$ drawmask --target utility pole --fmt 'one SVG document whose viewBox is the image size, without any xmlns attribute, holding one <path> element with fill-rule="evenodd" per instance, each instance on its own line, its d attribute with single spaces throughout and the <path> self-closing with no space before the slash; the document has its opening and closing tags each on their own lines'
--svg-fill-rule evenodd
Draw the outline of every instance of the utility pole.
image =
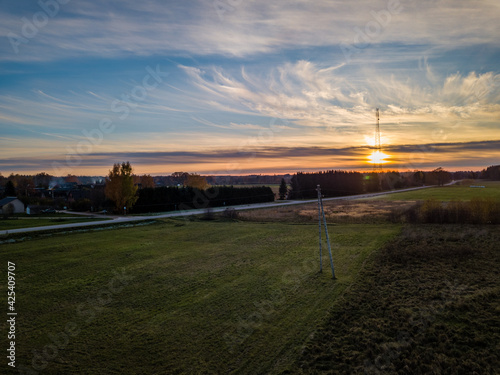
<svg viewBox="0 0 500 375">
<path fill-rule="evenodd" d="M 329 236 L 328 232 L 326 219 L 323 206 L 322 199 L 321 190 L 320 185 L 317 185 L 318 197 L 318 206 L 319 228 L 319 235 L 320 257 L 320 272 L 322 272 L 322 249 L 321 226 L 321 219 L 322 217 L 325 230 L 325 234 L 327 242 L 330 261 L 331 268 L 332 272 L 332 279 L 336 279 L 335 275 L 333 262 L 331 249 Z"/>
<path fill-rule="evenodd" d="M 375 140 L 375 145 L 376 151 L 378 158 L 380 158 L 381 152 L 380 130 L 380 122 L 379 124 L 380 117 L 379 112 L 379 108 L 376 108 L 376 121 Z M 379 170 L 380 170 L 382 166 L 379 159 L 379 162 L 375 165 L 378 171 Z"/>
<path fill-rule="evenodd" d="M 317 185 L 318 199 L 318 214 L 319 234 L 319 251 L 320 267 L 320 271 L 318 272 L 322 273 L 322 236 L 321 229 L 322 225 L 321 220 L 322 220 L 321 213 L 321 194 L 320 185 Z"/>
</svg>

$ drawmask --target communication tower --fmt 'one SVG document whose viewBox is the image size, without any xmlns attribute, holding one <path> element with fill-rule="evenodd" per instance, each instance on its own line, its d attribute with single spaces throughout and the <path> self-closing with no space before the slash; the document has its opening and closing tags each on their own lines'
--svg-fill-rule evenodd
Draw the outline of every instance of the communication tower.
<svg viewBox="0 0 500 375">
<path fill-rule="evenodd" d="M 380 131 L 380 126 L 379 122 L 380 118 L 379 112 L 379 108 L 376 108 L 376 121 L 375 140 L 375 152 L 379 158 L 381 154 L 381 150 Z M 378 169 L 382 168 L 382 163 L 378 163 L 374 166 Z"/>
</svg>

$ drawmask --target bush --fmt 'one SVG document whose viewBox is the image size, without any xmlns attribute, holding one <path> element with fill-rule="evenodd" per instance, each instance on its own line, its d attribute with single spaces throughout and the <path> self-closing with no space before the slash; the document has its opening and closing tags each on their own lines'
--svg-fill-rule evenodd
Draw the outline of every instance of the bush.
<svg viewBox="0 0 500 375">
<path fill-rule="evenodd" d="M 416 215 L 407 216 L 407 221 L 413 223 L 439 223 L 462 224 L 500 224 L 500 202 L 490 199 L 473 199 L 470 201 L 451 201 L 447 203 L 439 202 L 435 200 L 427 200 L 419 207 L 415 207 Z M 395 220 L 396 214 L 391 212 L 389 220 Z"/>
<path fill-rule="evenodd" d="M 417 203 L 408 209 L 405 213 L 405 217 L 406 221 L 411 223 L 415 223 L 417 222 L 419 218 L 419 214 L 422 204 L 422 202 L 417 202 Z"/>
<path fill-rule="evenodd" d="M 2 211 L 3 217 L 5 219 L 9 218 L 8 217 L 13 215 L 14 211 L 14 207 L 12 203 L 10 203 L 5 206 L 4 207 Z"/>
<path fill-rule="evenodd" d="M 388 220 L 393 223 L 415 223 L 419 222 L 420 211 L 422 206 L 422 202 L 417 202 L 410 207 L 393 207 L 388 215 Z"/>
<path fill-rule="evenodd" d="M 213 210 L 211 208 L 207 208 L 204 214 L 202 215 L 201 220 L 214 220 L 215 217 L 214 216 Z"/>
<path fill-rule="evenodd" d="M 239 212 L 237 211 L 233 208 L 226 208 L 222 213 L 222 217 L 228 219 L 235 220 L 239 218 Z"/>
<path fill-rule="evenodd" d="M 426 200 L 423 204 L 420 209 L 420 220 L 425 223 L 443 223 L 445 214 L 444 209 L 442 203 L 432 199 L 433 200 Z"/>
<path fill-rule="evenodd" d="M 446 222 L 453 223 L 462 223 L 460 222 L 466 223 L 470 222 L 470 217 L 471 213 L 469 208 L 467 202 L 461 201 L 450 201 L 446 208 L 447 215 L 446 216 Z"/>
</svg>

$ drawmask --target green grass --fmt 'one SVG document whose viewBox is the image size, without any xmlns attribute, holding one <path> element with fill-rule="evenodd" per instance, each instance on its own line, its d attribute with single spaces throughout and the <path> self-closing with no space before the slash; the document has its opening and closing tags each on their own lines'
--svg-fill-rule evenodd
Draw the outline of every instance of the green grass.
<svg viewBox="0 0 500 375">
<path fill-rule="evenodd" d="M 32 214 L 28 215 L 28 214 L 24 212 L 22 213 L 16 213 L 11 216 L 16 217 L 26 217 L 31 218 L 36 217 L 34 218 L 59 217 L 73 217 L 78 216 L 78 215 L 62 212 L 48 213 L 44 213 Z"/>
<path fill-rule="evenodd" d="M 498 281 L 498 271 L 500 267 L 500 226 L 424 225 L 405 227 L 401 235 L 375 255 L 362 272 L 360 278 L 344 297 L 335 301 L 329 317 L 322 323 L 314 336 L 310 339 L 296 364 L 291 369 L 292 373 L 317 374 L 327 370 L 334 374 L 497 374 L 500 367 L 500 287 Z"/>
<path fill-rule="evenodd" d="M 215 222 L 168 220 L 147 226 L 40 237 L 28 241 L 1 245 L 0 252 L 4 265 L 9 261 L 16 263 L 17 365 L 30 366 L 35 355 L 51 348 L 51 340 L 59 343 L 58 353 L 45 366 L 43 374 L 61 374 L 65 373 L 94 374 L 256 373 L 279 373 L 288 368 L 298 357 L 303 344 L 334 302 L 357 277 L 367 257 L 399 233 L 400 225 L 354 225 L 330 226 L 337 279 L 332 281 L 325 249 L 323 261 L 324 273 L 318 274 L 317 225 L 286 223 Z M 61 333 L 66 328 L 80 332 L 66 341 Z M 0 292 L 6 296 L 5 283 L 1 284 Z M 117 272 L 126 276 L 121 281 L 115 277 Z M 6 265 L 1 276 L 6 279 Z"/>
<path fill-rule="evenodd" d="M 5 219 L 0 218 L 0 230 L 9 230 L 13 229 L 35 227 L 53 225 L 74 223 L 87 222 L 99 220 L 108 220 L 108 218 L 104 218 L 94 219 L 83 216 L 79 217 L 71 218 L 64 218 L 62 215 L 61 217 L 49 218 L 37 217 L 33 218 L 21 217 L 16 217 Z M 51 213 L 46 215 L 50 217 Z"/>
<path fill-rule="evenodd" d="M 440 187 L 435 187 L 412 191 L 391 194 L 384 196 L 371 198 L 371 199 L 396 200 L 422 200 L 435 199 L 440 201 L 461 200 L 470 200 L 476 198 L 489 198 L 497 200 L 500 200 L 500 181 L 494 181 L 470 180 L 463 184 L 458 184 Z M 485 188 L 471 188 L 470 185 L 476 185 L 485 186 Z"/>
</svg>

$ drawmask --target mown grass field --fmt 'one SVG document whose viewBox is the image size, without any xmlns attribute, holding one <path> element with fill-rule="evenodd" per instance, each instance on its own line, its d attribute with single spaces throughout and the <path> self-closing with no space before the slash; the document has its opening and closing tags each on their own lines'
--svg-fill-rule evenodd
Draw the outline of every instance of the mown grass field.
<svg viewBox="0 0 500 375">
<path fill-rule="evenodd" d="M 194 219 L 157 220 L 153 224 L 85 232 L 36 234 L 13 236 L 21 242 L 0 244 L 0 256 L 4 265 L 9 261 L 16 263 L 17 365 L 45 374 L 188 374 L 195 373 L 416 374 L 495 374 L 500 365 L 500 292 L 498 283 L 500 264 L 500 226 L 494 225 L 390 224 L 390 212 L 415 203 L 403 200 L 385 201 L 325 201 L 325 209 L 332 241 L 337 280 L 332 280 L 325 245 L 323 249 L 323 274 L 318 274 L 317 204 L 288 206 L 240 212 L 238 220 L 220 219 L 209 221 Z M 1 283 L 0 292 L 6 297 L 6 285 Z M 455 186 L 438 188 L 449 193 Z M 4 321 L 1 332 L 6 332 L 7 325 Z M 5 266 L 1 277 L 7 278 Z"/>
<path fill-rule="evenodd" d="M 500 200 L 500 181 L 470 180 L 466 180 L 456 184 L 442 187 L 435 187 L 405 192 L 391 194 L 383 196 L 370 198 L 371 199 L 382 200 L 424 200 L 433 199 L 441 201 L 460 200 L 469 200 L 477 198 L 482 198 Z M 471 185 L 476 186 L 485 186 L 484 188 L 470 187 Z"/>
<path fill-rule="evenodd" d="M 299 356 L 304 343 L 325 316 L 332 304 L 357 277 L 367 257 L 397 235 L 401 227 L 397 225 L 374 224 L 330 226 L 337 280 L 332 280 L 325 246 L 323 274 L 318 274 L 318 248 L 317 227 L 311 224 L 165 220 L 147 226 L 36 237 L 16 243 L 0 245 L 2 263 L 16 263 L 17 365 L 46 374 L 90 374 L 279 373 L 290 368 Z M 6 286 L 2 282 L 1 293 L 6 297 Z M 1 332 L 7 332 L 5 320 Z M 6 280 L 6 266 L 1 275 Z"/>
</svg>

